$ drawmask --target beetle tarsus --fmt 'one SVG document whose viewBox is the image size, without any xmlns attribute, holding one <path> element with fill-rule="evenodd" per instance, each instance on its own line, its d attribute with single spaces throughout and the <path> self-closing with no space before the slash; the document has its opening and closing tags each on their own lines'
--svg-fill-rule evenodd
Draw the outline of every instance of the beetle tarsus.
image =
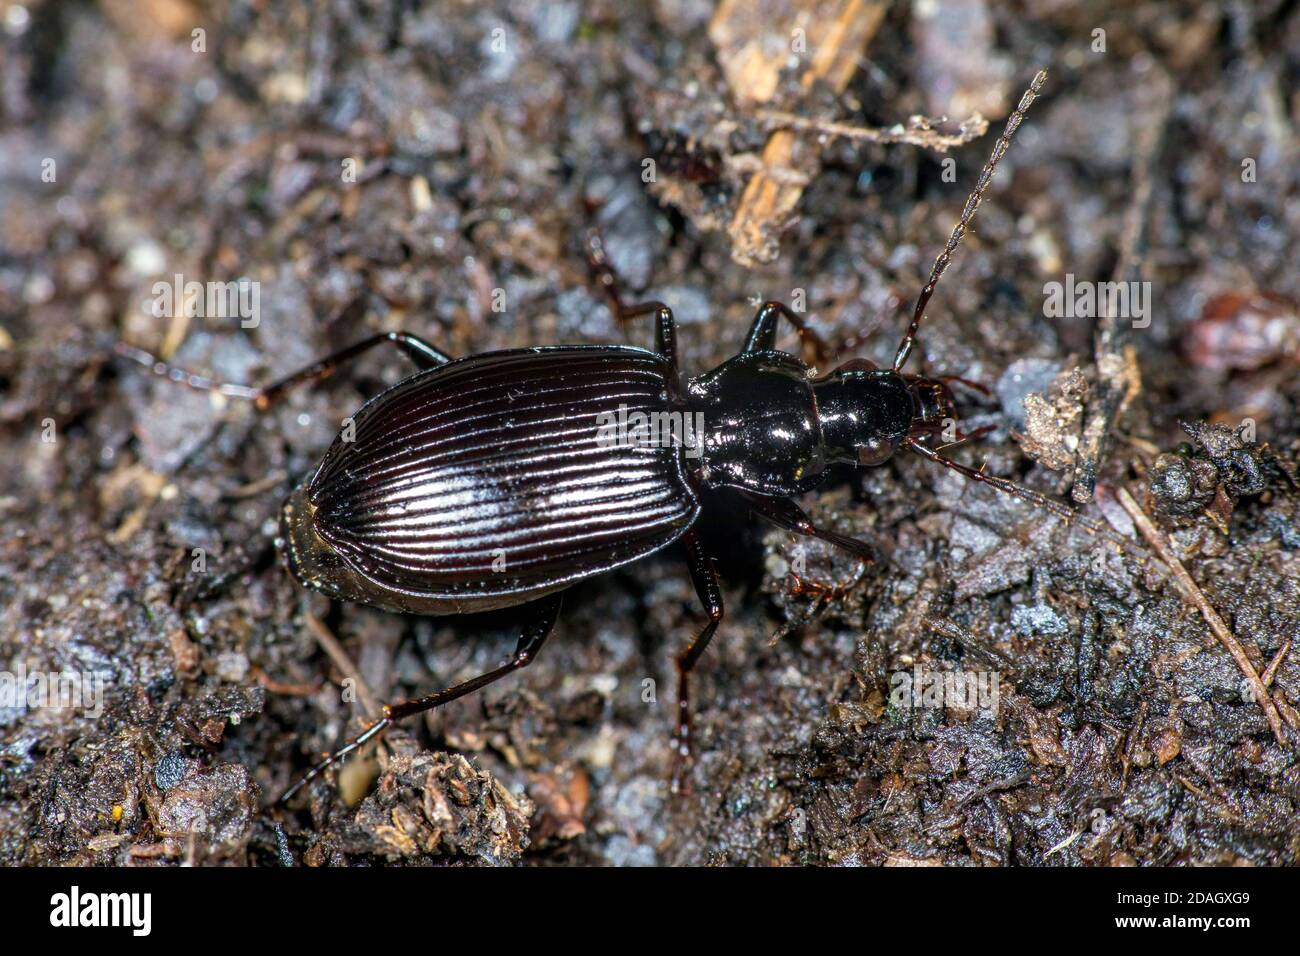
<svg viewBox="0 0 1300 956">
<path fill-rule="evenodd" d="M 609 298 L 611 310 L 621 322 L 625 312 L 620 280 L 616 271 L 609 260 L 605 248 L 603 235 L 599 229 L 593 226 L 587 230 L 585 238 L 585 249 L 589 267 L 596 285 Z"/>
<path fill-rule="evenodd" d="M 625 304 L 621 282 L 615 269 L 608 259 L 602 234 L 596 226 L 588 230 L 586 237 L 586 247 L 588 262 L 597 286 L 603 291 L 609 300 L 610 307 L 621 326 L 637 318 L 653 313 L 656 318 L 655 351 L 667 358 L 676 368 L 675 320 L 670 308 L 662 302 L 653 300 L 630 305 Z"/>
<path fill-rule="evenodd" d="M 275 805 L 279 807 L 285 806 L 302 788 L 317 778 L 327 769 L 358 750 L 390 727 L 394 721 L 386 714 L 343 747 L 330 754 L 314 766 L 296 782 L 292 785 L 276 800 Z"/>
</svg>

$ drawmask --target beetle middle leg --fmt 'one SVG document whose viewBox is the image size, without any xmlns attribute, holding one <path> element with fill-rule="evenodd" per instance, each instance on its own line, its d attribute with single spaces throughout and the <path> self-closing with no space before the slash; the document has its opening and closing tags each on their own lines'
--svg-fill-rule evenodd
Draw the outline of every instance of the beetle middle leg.
<svg viewBox="0 0 1300 956">
<path fill-rule="evenodd" d="M 382 344 L 389 343 L 399 348 L 422 370 L 436 367 L 451 362 L 451 357 L 424 339 L 407 332 L 389 332 L 378 334 L 324 357 L 304 368 L 266 386 L 258 387 L 223 382 L 184 371 L 135 346 L 120 342 L 114 347 L 117 353 L 148 368 L 158 375 L 196 390 L 217 392 L 227 396 L 252 401 L 258 409 L 266 409 L 300 385 L 321 381 L 333 375 L 340 365 Z"/>
<path fill-rule="evenodd" d="M 676 349 L 676 330 L 675 319 L 670 308 L 662 302 L 652 301 L 625 308 L 619 315 L 621 321 L 654 312 L 656 319 L 655 351 L 668 360 L 675 371 L 678 367 Z"/>
<path fill-rule="evenodd" d="M 712 561 L 704 551 L 696 531 L 690 530 L 683 537 L 687 552 L 688 565 L 695 589 L 710 619 L 695 638 L 676 658 L 678 682 L 678 705 L 671 789 L 672 794 L 683 794 L 689 791 L 688 774 L 693 762 L 692 741 L 692 723 L 689 699 L 689 678 L 691 672 L 706 649 L 723 617 L 724 609 L 720 584 Z"/>
<path fill-rule="evenodd" d="M 605 292 L 617 320 L 622 324 L 653 312 L 656 318 L 655 350 L 670 361 L 673 367 L 677 368 L 676 339 L 676 323 L 671 309 L 661 301 L 650 301 L 629 305 L 624 303 L 618 277 L 604 250 L 603 240 L 598 229 L 592 228 L 587 234 L 587 256 L 598 286 Z"/>
<path fill-rule="evenodd" d="M 385 706 L 381 718 L 347 744 L 324 759 L 288 789 L 277 801 L 277 805 L 284 805 L 305 785 L 315 779 L 325 770 L 377 737 L 399 720 L 436 708 L 479 690 L 507 675 L 530 664 L 551 633 L 558 618 L 562 602 L 563 591 L 541 599 L 532 606 L 536 608 L 535 616 L 525 627 L 511 659 L 501 666 L 485 673 L 430 695 Z"/>
<path fill-rule="evenodd" d="M 778 325 L 781 318 L 785 318 L 798 333 L 802 342 L 811 341 L 820 357 L 825 350 L 824 343 L 799 315 L 780 302 L 767 300 L 759 309 L 744 342 L 741 352 L 769 351 L 775 348 Z"/>
</svg>

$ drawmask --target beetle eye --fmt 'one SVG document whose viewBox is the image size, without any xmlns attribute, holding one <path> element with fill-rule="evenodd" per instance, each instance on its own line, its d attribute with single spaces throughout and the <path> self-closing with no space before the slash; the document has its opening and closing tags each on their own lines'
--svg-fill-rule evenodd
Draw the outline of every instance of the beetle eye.
<svg viewBox="0 0 1300 956">
<path fill-rule="evenodd" d="M 858 446 L 857 452 L 858 464 L 866 466 L 873 466 L 881 464 L 892 456 L 892 447 L 888 441 L 875 441 L 868 444 Z"/>
</svg>

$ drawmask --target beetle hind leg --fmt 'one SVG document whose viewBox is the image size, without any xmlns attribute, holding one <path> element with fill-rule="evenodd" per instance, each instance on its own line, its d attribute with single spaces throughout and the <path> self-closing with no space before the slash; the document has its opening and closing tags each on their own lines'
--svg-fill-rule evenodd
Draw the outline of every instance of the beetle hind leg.
<svg viewBox="0 0 1300 956">
<path fill-rule="evenodd" d="M 552 631 L 558 618 L 562 603 L 562 592 L 543 598 L 534 605 L 537 609 L 536 615 L 525 627 L 511 659 L 498 668 L 428 696 L 391 705 L 385 706 L 385 716 L 391 720 L 399 720 L 443 705 L 481 689 L 512 672 L 530 664 Z"/>
<path fill-rule="evenodd" d="M 277 805 L 284 805 L 304 786 L 313 780 L 328 768 L 376 738 L 397 721 L 433 709 L 470 694 L 531 663 L 551 633 L 558 618 L 562 602 L 562 592 L 542 599 L 534 605 L 537 609 L 535 617 L 526 625 L 511 659 L 501 666 L 471 679 L 424 697 L 384 706 L 381 719 L 369 727 L 343 747 L 328 756 L 295 783 L 276 801 Z"/>
</svg>

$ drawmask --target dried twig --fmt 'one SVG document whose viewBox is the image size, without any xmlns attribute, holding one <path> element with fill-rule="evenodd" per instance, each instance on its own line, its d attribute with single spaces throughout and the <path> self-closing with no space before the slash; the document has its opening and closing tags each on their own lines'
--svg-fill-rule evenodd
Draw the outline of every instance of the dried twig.
<svg viewBox="0 0 1300 956">
<path fill-rule="evenodd" d="M 1107 311 L 1099 320 L 1094 347 L 1098 381 L 1095 400 L 1089 403 L 1073 478 L 1072 497 L 1078 504 L 1089 503 L 1093 498 L 1097 477 L 1115 420 L 1140 389 L 1136 360 L 1126 340 L 1131 327 L 1125 318 Z M 1113 282 L 1124 283 L 1141 281 L 1146 254 L 1154 184 L 1158 172 L 1156 165 L 1162 150 L 1172 106 L 1172 84 L 1166 75 L 1158 72 L 1144 88 L 1149 102 L 1142 111 L 1144 118 L 1138 125 L 1137 157 L 1135 161 L 1133 200 L 1126 217 L 1121 243 L 1121 253 L 1113 274 Z"/>
<path fill-rule="evenodd" d="M 1216 637 L 1230 653 L 1250 685 L 1253 695 L 1263 710 L 1279 744 L 1286 746 L 1287 742 L 1281 716 L 1263 681 L 1243 648 L 1173 551 L 1167 540 L 1125 488 L 1120 487 L 1116 496 L 1143 536 L 1168 567 L 1181 590 L 1200 611 Z"/>
<path fill-rule="evenodd" d="M 379 703 L 355 664 L 337 639 L 324 623 L 312 614 L 306 614 L 305 618 L 307 626 L 322 649 L 338 669 L 348 678 L 354 681 L 357 689 L 357 699 L 365 713 L 365 717 L 376 718 L 382 713 Z"/>
<path fill-rule="evenodd" d="M 791 129 L 820 134 L 830 137 L 882 144 L 907 144 L 942 152 L 967 144 L 984 135 L 988 128 L 988 120 L 978 113 L 974 114 L 961 124 L 956 133 L 944 134 L 933 128 L 928 121 L 921 126 L 905 127 L 898 125 L 889 129 L 860 126 L 825 120 L 801 117 L 789 112 L 774 110 L 761 110 L 755 115 L 767 125 L 779 129 Z"/>
<path fill-rule="evenodd" d="M 1175 773 L 1174 776 L 1183 787 L 1198 798 L 1221 819 L 1231 825 L 1240 825 L 1241 817 L 1229 806 L 1224 805 L 1221 801 L 1214 799 L 1211 795 L 1188 780 L 1185 776 Z"/>
<path fill-rule="evenodd" d="M 1261 676 L 1262 683 L 1267 687 L 1271 685 L 1275 677 L 1277 670 L 1291 648 L 1292 640 L 1288 638 L 1272 659 Z"/>
</svg>

